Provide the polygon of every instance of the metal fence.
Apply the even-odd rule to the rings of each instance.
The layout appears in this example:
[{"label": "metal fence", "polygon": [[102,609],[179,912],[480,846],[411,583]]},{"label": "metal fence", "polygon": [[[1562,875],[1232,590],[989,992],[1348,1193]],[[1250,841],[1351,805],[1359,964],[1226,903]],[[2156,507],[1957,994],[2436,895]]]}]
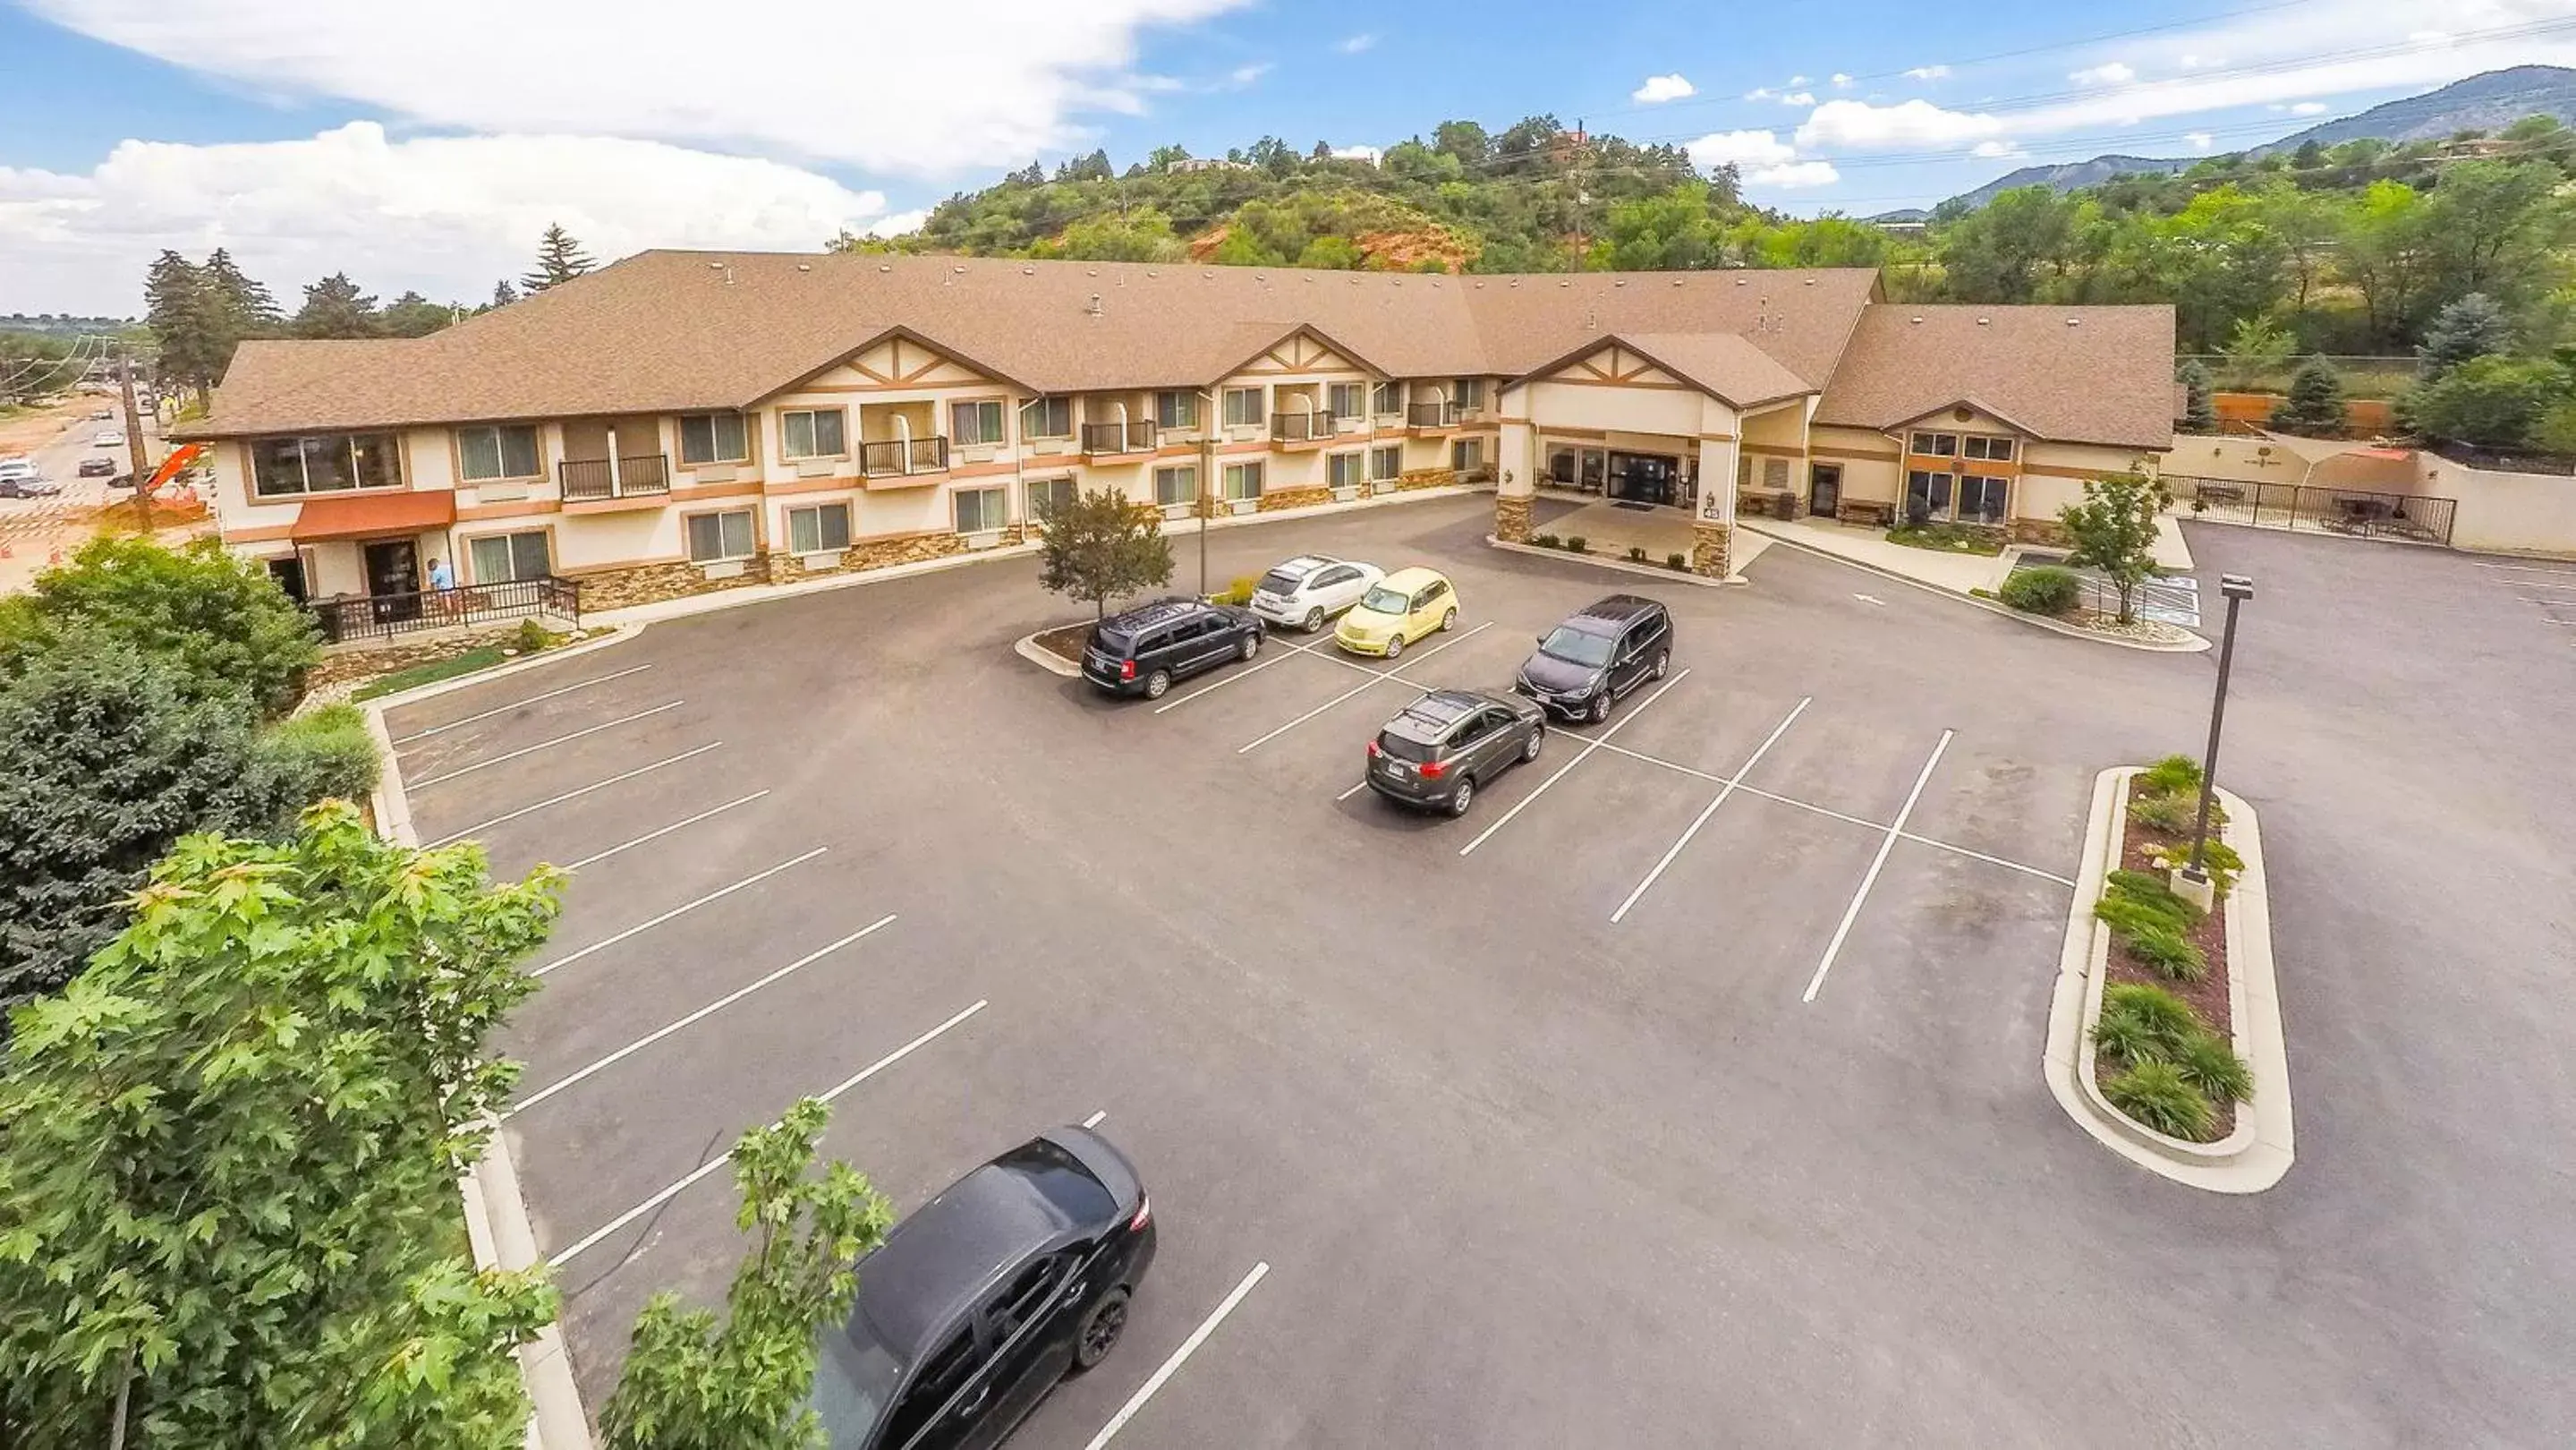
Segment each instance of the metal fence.
[{"label": "metal fence", "polygon": [[551,615],[577,628],[581,619],[578,582],[549,575],[534,579],[470,585],[438,590],[321,599],[308,604],[327,643],[390,637],[406,633]]},{"label": "metal fence", "polygon": [[2324,532],[2360,537],[2384,537],[2448,545],[2452,535],[2457,504],[2456,498],[2274,483],[2165,476],[2177,500],[2196,517],[2299,531]]}]

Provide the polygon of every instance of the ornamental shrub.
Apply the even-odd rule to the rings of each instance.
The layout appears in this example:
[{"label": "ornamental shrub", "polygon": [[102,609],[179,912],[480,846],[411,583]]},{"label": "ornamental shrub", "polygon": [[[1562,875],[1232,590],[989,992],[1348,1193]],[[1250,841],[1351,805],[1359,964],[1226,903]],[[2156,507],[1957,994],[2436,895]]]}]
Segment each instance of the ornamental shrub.
[{"label": "ornamental shrub", "polygon": [[2144,1126],[2170,1136],[2193,1141],[2207,1141],[2214,1127],[2214,1114],[2208,1099],[2170,1062],[2149,1060],[2140,1062],[2102,1084],[2103,1095],[2118,1109]]},{"label": "ornamental shrub", "polygon": [[2007,577],[1998,591],[1998,598],[2009,607],[2025,612],[2051,616],[2063,615],[2075,607],[2081,594],[2080,578],[2070,570],[2055,566],[2041,566],[2017,570]]},{"label": "ornamental shrub", "polygon": [[2102,1012],[2097,1023],[2097,1042],[2103,1026],[2117,1018],[2148,1050],[2141,1054],[2125,1054],[2133,1057],[2169,1057],[2205,1028],[2189,1005],[2169,991],[2155,986],[2121,983],[2105,988]]},{"label": "ornamental shrub", "polygon": [[2160,924],[2126,935],[2123,939],[2132,956],[2145,966],[2168,979],[2196,983],[2207,978],[2209,967],[2205,954],[2170,926]]}]

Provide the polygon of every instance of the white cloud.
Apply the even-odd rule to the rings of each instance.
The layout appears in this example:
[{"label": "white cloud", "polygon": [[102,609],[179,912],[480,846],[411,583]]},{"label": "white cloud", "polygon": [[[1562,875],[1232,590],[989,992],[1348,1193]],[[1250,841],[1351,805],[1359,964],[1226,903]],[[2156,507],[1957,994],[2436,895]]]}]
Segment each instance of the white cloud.
[{"label": "white cloud", "polygon": [[1768,87],[1758,87],[1744,95],[1744,99],[1748,101],[1760,101],[1772,98],[1776,93]]},{"label": "white cloud", "polygon": [[1854,84],[1854,77],[1849,74],[1837,72],[1829,77],[1830,83],[1836,88],[1847,88]]},{"label": "white cloud", "polygon": [[[807,4],[794,0],[741,0],[717,13],[685,0],[560,0],[540,7],[479,0],[397,6],[334,0],[28,0],[34,12],[82,34],[283,99],[338,98],[419,125],[493,133],[628,136],[846,163],[924,176],[1018,162],[1087,141],[1080,115],[1141,112],[1144,91],[1130,72],[1144,31],[1201,21],[1249,0],[952,0],[941,5]],[[858,68],[839,80],[781,74],[781,57],[839,57]]]},{"label": "white cloud", "polygon": [[918,231],[927,221],[929,213],[927,209],[916,209],[888,215],[864,226],[851,229],[859,235],[867,237],[892,238]]},{"label": "white cloud", "polygon": [[1795,147],[1767,129],[1713,133],[1687,143],[1684,149],[1695,165],[1709,167],[1731,164],[1741,167],[1775,167],[1794,161],[1797,155]]},{"label": "white cloud", "polygon": [[381,124],[359,121],[297,140],[200,146],[127,140],[86,174],[0,168],[0,276],[51,310],[138,313],[141,276],[151,258],[164,247],[195,256],[222,245],[284,299],[320,274],[346,269],[369,291],[389,296],[413,287],[439,301],[483,299],[497,279],[524,271],[542,229],[558,221],[603,261],[650,247],[814,249],[843,228],[890,234],[920,226],[922,213],[886,214],[886,198],[780,162],[714,154],[655,142],[559,135],[390,138]]},{"label": "white cloud", "polygon": [[2323,114],[2331,108],[2322,102],[2307,101],[2295,103],[2274,103],[2267,105],[2266,109],[2273,112],[2301,116],[2309,116]]},{"label": "white cloud", "polygon": [[1796,189],[1831,185],[1840,180],[1839,173],[1831,163],[1819,160],[1811,160],[1764,168],[1747,173],[1743,178],[1745,185],[1786,189]]},{"label": "white cloud", "polygon": [[1970,148],[1969,155],[1981,159],[2023,159],[2029,154],[2013,141],[1992,139],[1979,142]]},{"label": "white cloud", "polygon": [[2183,138],[2194,152],[2207,152],[2214,147],[2214,138],[2210,133],[2203,131],[2187,132]]},{"label": "white cloud", "polygon": [[1951,74],[1951,68],[1945,64],[1933,64],[1906,69],[1903,73],[1905,77],[1921,81],[1928,81],[1946,78]]},{"label": "white cloud", "polygon": [[1383,151],[1379,148],[1367,145],[1352,145],[1343,147],[1332,148],[1330,154],[1337,159],[1364,161],[1374,165],[1382,159]]},{"label": "white cloud", "polygon": [[1696,87],[1679,73],[1649,76],[1632,94],[1632,100],[1642,104],[1657,104],[1696,95]]},{"label": "white cloud", "polygon": [[2194,53],[2185,53],[2178,58],[2178,66],[2184,70],[2198,70],[2224,65],[2224,58],[2205,56]]},{"label": "white cloud", "polygon": [[1337,49],[1346,54],[1357,54],[1367,51],[1376,45],[1378,38],[1374,33],[1361,33],[1346,38],[1338,43]]},{"label": "white cloud", "polygon": [[1259,62],[1239,66],[1228,72],[1227,80],[1231,86],[1238,88],[1250,87],[1275,68],[1272,62]]},{"label": "white cloud", "polygon": [[2136,79],[2136,70],[2124,62],[2112,61],[2070,72],[2068,78],[2081,86],[2124,85]]},{"label": "white cloud", "polygon": [[1810,84],[1810,77],[1802,74],[1792,76],[1786,84],[1792,88],[1804,86]]},{"label": "white cloud", "polygon": [[1991,115],[1947,110],[1920,99],[1913,99],[1887,107],[1854,100],[1834,100],[1817,107],[1795,133],[1796,144],[1805,147],[1829,146],[1856,149],[1948,149],[1995,136],[2005,129],[2004,123]]},{"label": "white cloud", "polygon": [[1805,91],[1794,91],[1780,95],[1777,99],[1784,105],[1795,107],[1808,107],[1816,104],[1816,98],[1812,93]]}]

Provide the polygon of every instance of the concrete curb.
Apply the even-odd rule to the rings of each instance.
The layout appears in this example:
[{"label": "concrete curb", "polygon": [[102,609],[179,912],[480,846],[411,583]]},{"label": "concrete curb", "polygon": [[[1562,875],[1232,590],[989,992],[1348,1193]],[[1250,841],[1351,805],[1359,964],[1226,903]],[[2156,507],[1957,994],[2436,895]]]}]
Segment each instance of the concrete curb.
[{"label": "concrete curb", "polygon": [[2140,651],[2172,654],[2205,652],[2213,647],[2211,640],[2194,634],[2190,643],[2157,644],[2105,635],[2023,612],[1998,603],[1955,591],[1819,548],[1775,531],[1744,523],[1776,543],[1945,598],[2015,620],[2023,624],[2094,643]]},{"label": "concrete curb", "polygon": [[[478,1270],[522,1271],[542,1265],[503,1131],[496,1119],[489,1124],[486,1150],[459,1182],[468,1237]],[[592,1450],[593,1440],[558,1322],[549,1321],[517,1354],[531,1410],[524,1443],[531,1450]],[[362,704],[370,734],[382,754],[382,769],[370,801],[380,835],[403,847],[418,847],[392,742],[383,717],[384,700]],[[405,699],[438,690],[456,682],[443,682],[406,695]],[[540,656],[526,664],[548,663],[557,656]],[[478,682],[489,674],[467,677]]]},{"label": "concrete curb", "polygon": [[2259,826],[2252,806],[2222,787],[2217,793],[2229,816],[2224,835],[2245,860],[2245,870],[2229,898],[2226,918],[2233,1047],[2252,1069],[2256,1090],[2228,1137],[2216,1143],[2191,1143],[2156,1132],[2129,1119],[2106,1101],[2095,1081],[2095,1050],[2089,1030],[2100,1014],[2110,936],[2091,912],[2109,872],[2116,867],[2124,832],[2128,783],[2141,769],[2133,766],[2109,769],[2097,776],[2083,856],[2052,998],[2043,1074],[2060,1107],[2091,1136],[2132,1162],[2163,1177],[2207,1191],[2236,1194],[2258,1193],[2277,1184],[2294,1162],[2293,1113],[2285,1043],[2279,1011]]},{"label": "concrete curb", "polygon": [[372,713],[402,707],[455,691],[544,667],[623,643],[639,635],[645,627],[641,621],[610,626],[614,633],[483,670],[355,703]]},{"label": "concrete curb", "polygon": [[1712,579],[1689,571],[1636,563],[1626,559],[1548,548],[1537,545],[1504,541],[1493,535],[1486,535],[1485,542],[1493,548],[1543,558],[1559,559],[1668,581],[1713,588],[1749,585],[1750,581],[1741,574],[1732,574],[1723,579]]},{"label": "concrete curb", "polygon": [[1056,675],[1067,678],[1078,678],[1081,672],[1078,666],[1046,650],[1036,643],[1037,636],[1048,631],[1040,630],[1023,637],[1015,642],[1014,650],[1023,658]]}]

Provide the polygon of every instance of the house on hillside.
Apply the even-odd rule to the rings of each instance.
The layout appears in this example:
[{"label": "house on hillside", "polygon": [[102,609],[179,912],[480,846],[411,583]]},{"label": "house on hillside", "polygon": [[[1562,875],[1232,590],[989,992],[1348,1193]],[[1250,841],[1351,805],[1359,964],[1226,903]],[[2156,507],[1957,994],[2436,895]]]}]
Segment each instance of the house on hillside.
[{"label": "house on hillside", "polygon": [[1456,276],[852,254],[646,253],[422,339],[245,342],[193,437],[210,442],[222,538],[304,598],[362,600],[375,618],[409,618],[434,557],[470,592],[534,580],[575,579],[593,609],[1018,543],[1047,498],[1110,487],[1169,517],[1327,506],[1391,490],[1494,486],[1497,535],[1526,539],[1539,491],[1627,504],[1704,574],[1728,573],[1738,508],[1853,519],[1938,518],[2023,536],[2043,532],[2082,481],[2168,447],[2172,312],[2166,308],[1958,308],[1888,304],[1869,269],[1508,276]]}]

